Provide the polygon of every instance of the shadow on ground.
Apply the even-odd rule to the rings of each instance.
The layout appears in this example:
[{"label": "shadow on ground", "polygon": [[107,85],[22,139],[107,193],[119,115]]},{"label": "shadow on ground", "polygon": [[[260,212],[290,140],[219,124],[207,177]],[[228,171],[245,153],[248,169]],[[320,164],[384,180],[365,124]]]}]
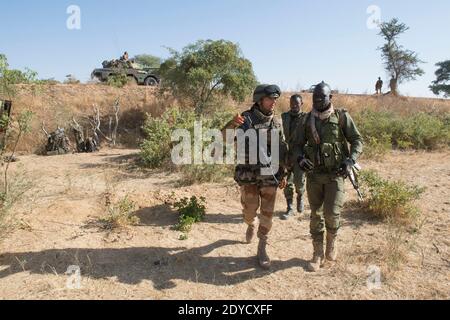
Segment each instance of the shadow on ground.
[{"label": "shadow on ground", "polygon": [[256,257],[208,256],[213,252],[220,248],[228,246],[245,245],[241,242],[230,240],[221,240],[208,245],[192,249],[180,248],[143,247],[112,249],[82,249],[72,248],[59,250],[55,249],[38,252],[12,253],[7,253],[0,255],[0,279],[5,278],[17,273],[26,272],[33,274],[65,274],[69,266],[76,265],[80,267],[82,275],[95,279],[117,278],[120,283],[136,285],[145,280],[152,281],[154,288],[158,290],[176,288],[175,280],[183,280],[188,282],[210,284],[220,286],[233,285],[257,278],[261,278],[273,273],[295,267],[306,268],[306,261],[296,258],[285,261],[273,261],[271,271],[263,271],[256,266]]},{"label": "shadow on ground", "polygon": [[[135,212],[135,216],[137,216],[140,221],[140,225],[145,226],[157,226],[161,227],[174,226],[178,222],[178,218],[179,214],[169,204],[163,204],[141,209]],[[242,214],[231,214],[211,213],[207,213],[202,223],[219,224],[243,224]]]},{"label": "shadow on ground", "polygon": [[99,169],[103,170],[112,169],[117,170],[116,178],[121,179],[126,179],[130,178],[137,179],[146,179],[153,175],[158,173],[162,173],[164,171],[152,170],[148,169],[144,167],[142,163],[140,158],[139,153],[125,154],[109,154],[100,152],[95,155],[102,158],[102,161],[98,163],[84,163],[79,165],[80,169]]},{"label": "shadow on ground", "polygon": [[372,216],[368,213],[367,209],[361,208],[361,206],[356,202],[351,201],[351,202],[346,203],[344,208],[341,214],[341,221],[342,219],[341,225],[346,227],[350,227],[353,229],[359,229],[366,225],[377,225],[381,223],[380,220]]}]

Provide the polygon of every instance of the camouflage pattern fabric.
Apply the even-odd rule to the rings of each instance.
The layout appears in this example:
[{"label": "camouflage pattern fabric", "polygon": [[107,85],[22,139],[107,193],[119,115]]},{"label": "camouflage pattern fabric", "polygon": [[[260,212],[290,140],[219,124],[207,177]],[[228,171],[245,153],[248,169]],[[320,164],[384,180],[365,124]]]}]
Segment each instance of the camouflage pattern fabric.
[{"label": "camouflage pattern fabric", "polygon": [[305,181],[306,177],[304,172],[300,168],[297,162],[298,152],[296,148],[295,142],[298,137],[297,133],[298,129],[307,113],[300,112],[299,114],[294,114],[290,111],[282,114],[283,133],[288,144],[289,151],[288,152],[288,162],[289,170],[287,176],[288,184],[284,191],[285,198],[288,200],[293,200],[295,191],[299,196],[303,196],[305,189]]},{"label": "camouflage pattern fabric", "polygon": [[[337,176],[337,171],[342,163],[346,158],[350,158],[356,162],[362,152],[363,145],[361,136],[352,119],[346,110],[336,110],[328,119],[322,120],[317,117],[315,123],[317,131],[320,133],[320,139],[321,143],[317,145],[315,142],[312,131],[308,126],[310,114],[306,117],[299,130],[299,138],[296,142],[298,150],[300,150],[299,155],[304,156],[314,163],[314,170],[307,174],[307,190],[308,198],[311,208],[311,220],[310,231],[313,238],[320,239],[323,235],[325,228],[331,233],[336,234],[340,227],[340,216],[345,197],[344,184],[344,178]],[[347,142],[350,143],[350,151],[347,146]]]},{"label": "camouflage pattern fabric", "polygon": [[255,185],[248,185],[244,186],[241,186],[241,201],[243,208],[243,212],[244,220],[247,225],[256,227],[257,210],[260,209],[259,222],[259,226],[257,235],[259,239],[267,241],[268,235],[272,228],[276,196],[277,191],[277,187],[262,187]]}]

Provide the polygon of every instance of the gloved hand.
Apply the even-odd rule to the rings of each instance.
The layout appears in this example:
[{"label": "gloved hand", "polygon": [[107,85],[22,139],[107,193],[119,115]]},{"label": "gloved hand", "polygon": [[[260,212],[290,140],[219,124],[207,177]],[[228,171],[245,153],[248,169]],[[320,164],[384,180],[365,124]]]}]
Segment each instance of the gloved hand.
[{"label": "gloved hand", "polygon": [[352,159],[348,158],[347,159],[343,161],[339,169],[338,170],[338,176],[347,177],[351,174],[352,169],[355,164],[355,163]]},{"label": "gloved hand", "polygon": [[314,165],[310,160],[305,158],[301,156],[298,158],[298,162],[300,167],[303,171],[308,172],[312,171],[314,169]]}]

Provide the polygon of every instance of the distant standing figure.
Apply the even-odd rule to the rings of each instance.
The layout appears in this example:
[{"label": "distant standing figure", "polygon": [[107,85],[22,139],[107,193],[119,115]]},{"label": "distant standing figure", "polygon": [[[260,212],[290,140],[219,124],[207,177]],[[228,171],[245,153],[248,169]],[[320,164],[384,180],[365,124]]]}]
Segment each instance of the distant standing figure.
[{"label": "distant standing figure", "polygon": [[128,61],[129,59],[129,57],[128,52],[124,52],[123,56],[119,59],[123,61]]},{"label": "distant standing figure", "polygon": [[377,95],[382,94],[383,80],[382,82],[381,77],[379,77],[377,82],[376,83],[376,93]]}]

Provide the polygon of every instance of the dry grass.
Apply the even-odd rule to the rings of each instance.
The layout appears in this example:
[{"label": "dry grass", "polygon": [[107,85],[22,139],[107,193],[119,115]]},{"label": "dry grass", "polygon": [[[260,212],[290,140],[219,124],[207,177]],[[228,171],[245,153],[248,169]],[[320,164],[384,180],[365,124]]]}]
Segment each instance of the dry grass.
[{"label": "dry grass", "polygon": [[[27,172],[21,167],[18,169],[11,173],[9,179],[10,181],[9,192],[6,196],[2,191],[0,194],[0,241],[8,235],[18,223],[20,228],[22,222],[17,220],[16,213],[14,210],[14,206],[24,198],[24,194],[34,186],[35,182],[29,177]],[[0,190],[4,191],[4,182],[3,177],[0,183]]]},{"label": "dry grass", "polygon": [[136,207],[136,203],[129,199],[128,195],[122,198],[115,203],[111,203],[110,196],[109,193],[106,197],[105,202],[110,205],[106,205],[107,213],[105,216],[98,219],[98,223],[99,227],[103,230],[111,231],[115,231],[123,229],[129,226],[134,226],[139,224],[139,218],[134,215]]},{"label": "dry grass", "polygon": [[111,112],[111,107],[117,98],[120,98],[121,110],[121,121],[119,129],[119,135],[124,138],[119,140],[119,144],[134,147],[140,136],[140,128],[144,122],[146,112],[156,116],[162,113],[165,108],[173,103],[173,99],[169,97],[162,99],[158,98],[154,88],[142,87],[135,87],[115,88],[100,84],[78,85],[44,85],[38,86],[18,85],[17,95],[13,102],[13,116],[19,114],[23,109],[28,109],[35,113],[32,125],[33,135],[22,140],[19,146],[19,151],[23,153],[37,152],[45,142],[46,139],[40,127],[43,121],[48,132],[55,130],[58,125],[69,129],[68,125],[72,117],[81,118],[92,113],[93,104],[98,105],[102,117],[104,117],[103,124],[107,126],[108,116]]},{"label": "dry grass", "polygon": [[[423,98],[407,97],[379,96],[369,95],[361,95],[339,94],[334,96],[334,105],[339,108],[344,108],[352,113],[364,110],[383,111],[391,111],[401,115],[406,115],[419,112],[429,112],[441,114],[448,113],[450,112],[450,99],[444,99]],[[285,93],[278,104],[278,110],[283,112],[289,109],[289,98],[294,93]],[[308,112],[312,107],[312,94],[306,93],[302,93],[305,108]]]},{"label": "dry grass", "polygon": [[[144,123],[146,113],[158,116],[169,106],[173,105],[176,101],[171,97],[160,97],[156,89],[138,86],[127,86],[123,88],[116,88],[100,84],[82,84],[74,85],[59,84],[55,85],[18,85],[17,95],[14,100],[13,115],[18,114],[25,109],[29,109],[35,113],[32,128],[33,135],[23,139],[19,146],[19,152],[26,153],[37,152],[45,142],[45,137],[41,129],[41,122],[45,122],[47,130],[54,130],[58,125],[68,128],[68,124],[73,116],[80,117],[91,113],[93,104],[97,104],[104,119],[103,124],[107,126],[108,116],[116,98],[120,97],[121,105],[121,122],[119,128],[119,143],[127,147],[137,147],[142,136],[141,128]],[[373,96],[340,94],[335,96],[335,105],[340,108],[345,108],[352,112],[368,109],[382,111],[390,110],[400,114],[406,114],[421,111],[440,113],[450,113],[450,100],[401,97],[397,98],[388,96],[379,97]],[[288,110],[290,97],[293,93],[285,92],[280,100],[277,107],[279,112]],[[221,105],[229,106],[236,111],[247,109],[251,104],[251,100],[241,104],[237,104],[230,101],[224,101]],[[305,104],[305,110],[310,110],[312,98],[311,94],[302,93]]]}]

